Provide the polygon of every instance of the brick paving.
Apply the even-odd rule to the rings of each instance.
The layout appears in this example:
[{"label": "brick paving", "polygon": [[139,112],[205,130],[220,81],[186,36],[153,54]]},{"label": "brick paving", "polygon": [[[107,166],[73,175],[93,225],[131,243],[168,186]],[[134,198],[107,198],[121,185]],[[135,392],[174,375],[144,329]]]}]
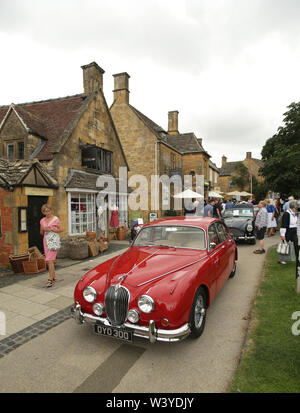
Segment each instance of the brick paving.
[{"label": "brick paving", "polygon": [[56,326],[71,317],[70,309],[73,303],[73,295],[74,289],[79,279],[89,270],[103,262],[125,251],[129,246],[128,241],[111,242],[110,248],[96,257],[91,257],[87,259],[75,262],[72,260],[59,260],[56,267],[56,272],[58,280],[51,288],[45,288],[46,283],[48,276],[48,272],[30,275],[17,275],[6,272],[0,279],[0,358],[4,356],[23,344]]}]

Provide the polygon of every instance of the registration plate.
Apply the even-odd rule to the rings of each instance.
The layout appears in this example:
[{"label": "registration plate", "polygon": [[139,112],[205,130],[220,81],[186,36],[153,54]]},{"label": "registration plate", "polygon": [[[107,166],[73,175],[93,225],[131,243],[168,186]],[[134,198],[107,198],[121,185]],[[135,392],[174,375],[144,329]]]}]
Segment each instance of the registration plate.
[{"label": "registration plate", "polygon": [[105,326],[100,325],[96,324],[95,327],[95,332],[98,334],[115,338],[128,342],[132,342],[133,340],[133,332],[129,330],[116,328],[115,327]]}]

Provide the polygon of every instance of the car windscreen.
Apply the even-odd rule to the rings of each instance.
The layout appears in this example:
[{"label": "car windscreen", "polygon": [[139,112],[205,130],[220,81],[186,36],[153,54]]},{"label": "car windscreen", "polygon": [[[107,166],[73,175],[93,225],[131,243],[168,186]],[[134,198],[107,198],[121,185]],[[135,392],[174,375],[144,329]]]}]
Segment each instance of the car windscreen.
[{"label": "car windscreen", "polygon": [[224,214],[224,218],[241,217],[253,217],[254,213],[254,210],[251,208],[247,208],[243,209],[241,208],[237,208],[235,209],[229,209],[225,210]]},{"label": "car windscreen", "polygon": [[175,226],[151,226],[143,228],[139,233],[134,241],[133,246],[163,246],[180,248],[184,248],[199,249],[203,250],[206,248],[205,233],[202,228],[183,226]]}]

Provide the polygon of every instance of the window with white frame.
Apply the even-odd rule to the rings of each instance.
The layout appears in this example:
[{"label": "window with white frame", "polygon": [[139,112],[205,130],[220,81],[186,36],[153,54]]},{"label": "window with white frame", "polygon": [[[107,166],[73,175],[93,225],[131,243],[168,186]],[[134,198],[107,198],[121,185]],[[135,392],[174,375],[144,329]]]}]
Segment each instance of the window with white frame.
[{"label": "window with white frame", "polygon": [[80,235],[85,234],[86,231],[96,231],[96,210],[95,193],[71,192],[69,194],[69,207],[71,223],[70,226],[70,235]]}]

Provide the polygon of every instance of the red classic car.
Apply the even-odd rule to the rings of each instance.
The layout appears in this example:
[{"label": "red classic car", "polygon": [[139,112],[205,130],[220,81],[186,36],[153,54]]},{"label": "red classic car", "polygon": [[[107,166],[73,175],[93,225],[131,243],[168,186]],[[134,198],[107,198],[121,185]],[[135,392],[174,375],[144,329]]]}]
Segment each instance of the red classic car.
[{"label": "red classic car", "polygon": [[236,271],[237,255],[237,247],[224,223],[219,219],[199,217],[177,217],[157,220],[144,226],[127,251],[99,265],[85,274],[76,285],[74,293],[74,305],[72,309],[72,315],[79,324],[85,322],[93,324],[96,333],[132,342],[134,336],[146,338],[152,343],[159,341],[176,342],[189,336],[196,338],[202,334],[205,324],[207,309],[228,278],[233,277]]}]

